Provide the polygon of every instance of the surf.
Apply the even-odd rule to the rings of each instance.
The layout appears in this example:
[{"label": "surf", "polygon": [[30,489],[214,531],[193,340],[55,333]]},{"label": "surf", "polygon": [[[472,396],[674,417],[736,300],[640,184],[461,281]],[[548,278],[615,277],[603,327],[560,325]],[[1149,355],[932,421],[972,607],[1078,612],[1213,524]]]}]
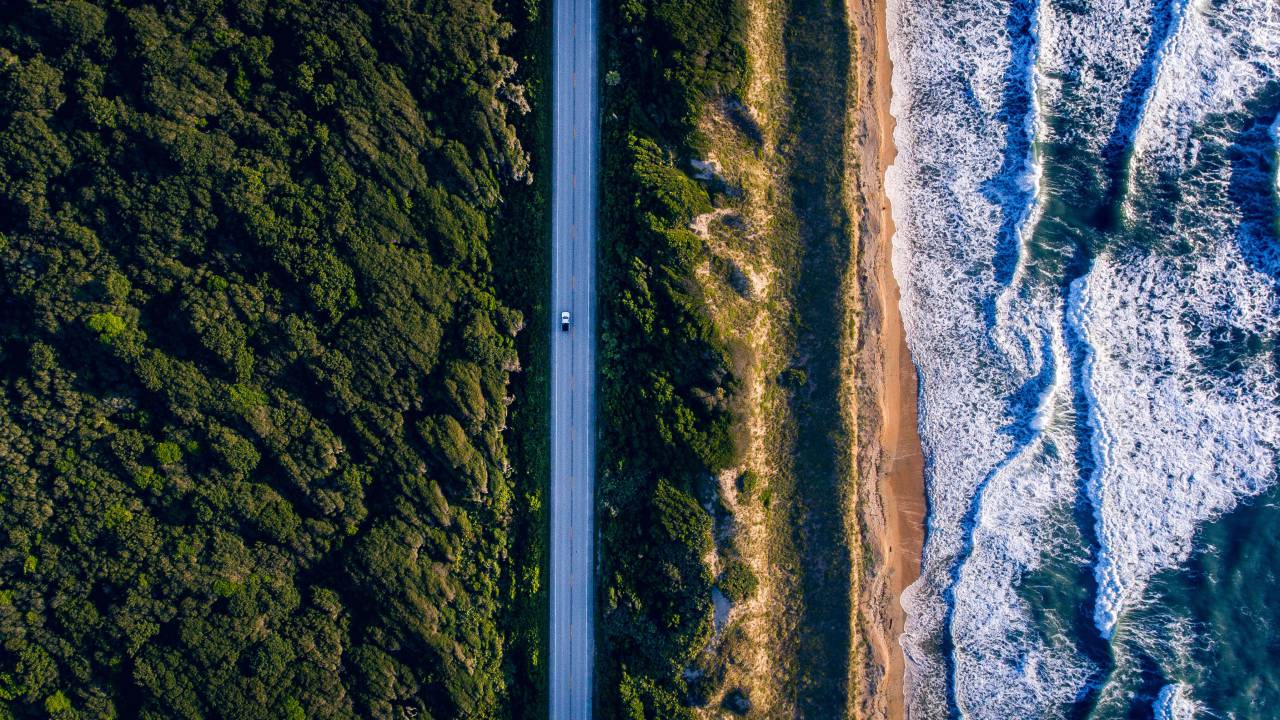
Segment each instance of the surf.
[{"label": "surf", "polygon": [[[898,159],[885,177],[897,228],[893,254],[907,335],[921,378],[920,418],[930,512],[921,579],[905,593],[909,703],[928,717],[1053,717],[1087,708],[1126,672],[1128,658],[1109,649],[1129,609],[1142,606],[1151,578],[1186,562],[1198,528],[1274,484],[1280,423],[1274,349],[1280,333],[1273,243],[1280,221],[1243,205],[1242,140],[1277,82],[1277,9],[1260,0],[1211,4],[1196,2],[1066,4],[982,2],[919,6],[898,0],[888,5]],[[1059,582],[1084,573],[1093,583],[1041,592],[1027,582]],[[1091,622],[1072,613],[1073,597],[1093,606]],[[1275,148],[1277,117],[1272,110],[1263,127]],[[1279,192],[1273,167],[1263,197]]]}]

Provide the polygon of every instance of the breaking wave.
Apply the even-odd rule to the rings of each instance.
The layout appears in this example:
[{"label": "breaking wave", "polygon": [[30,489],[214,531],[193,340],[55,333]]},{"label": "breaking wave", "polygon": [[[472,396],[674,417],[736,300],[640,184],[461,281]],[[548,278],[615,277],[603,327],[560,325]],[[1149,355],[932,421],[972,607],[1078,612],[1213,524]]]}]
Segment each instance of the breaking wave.
[{"label": "breaking wave", "polygon": [[1196,703],[1190,698],[1189,689],[1186,685],[1175,683],[1164,686],[1153,704],[1153,711],[1155,720],[1195,720],[1197,707]]}]

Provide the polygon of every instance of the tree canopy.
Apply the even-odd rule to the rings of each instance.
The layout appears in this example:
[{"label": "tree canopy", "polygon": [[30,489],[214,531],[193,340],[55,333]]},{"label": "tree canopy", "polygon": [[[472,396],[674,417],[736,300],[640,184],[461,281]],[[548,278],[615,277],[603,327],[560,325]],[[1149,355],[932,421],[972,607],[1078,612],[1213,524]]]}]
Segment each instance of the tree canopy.
[{"label": "tree canopy", "polygon": [[537,2],[519,4],[520,17],[505,17],[491,0],[122,0],[29,2],[0,7],[0,548],[0,717],[280,718],[508,716],[512,683],[533,682],[511,667],[505,606],[526,570],[512,561],[513,470],[507,456],[508,380],[521,364],[515,348],[524,314],[496,291],[491,269],[509,234],[495,221],[506,192],[528,181],[529,163],[518,121],[528,102],[507,42],[537,11]]}]

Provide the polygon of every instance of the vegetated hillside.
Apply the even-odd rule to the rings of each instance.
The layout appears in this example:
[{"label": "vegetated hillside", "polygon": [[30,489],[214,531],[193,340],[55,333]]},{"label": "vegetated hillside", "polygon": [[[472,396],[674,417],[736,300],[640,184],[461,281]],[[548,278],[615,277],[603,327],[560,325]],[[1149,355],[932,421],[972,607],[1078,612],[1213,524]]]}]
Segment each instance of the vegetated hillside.
[{"label": "vegetated hillside", "polygon": [[710,638],[712,576],[703,558],[712,551],[712,518],[702,505],[712,497],[710,474],[733,463],[730,402],[735,383],[724,344],[717,338],[692,275],[706,249],[688,226],[693,218],[713,207],[708,188],[690,178],[686,170],[698,115],[707,99],[738,90],[743,76],[742,9],[738,0],[636,0],[606,7],[603,144],[602,337],[600,484],[601,587],[598,701],[605,717],[684,718],[706,692],[686,680],[685,671]]},{"label": "vegetated hillside", "polygon": [[527,195],[527,158],[516,128],[526,101],[511,57],[512,23],[531,24],[538,2],[516,3],[520,15],[503,20],[490,0],[428,0],[419,3],[333,0],[6,2],[0,10],[0,594],[0,717],[291,718],[493,717],[536,711],[537,623],[510,609],[530,607],[521,594],[536,591],[539,558],[514,551],[511,537],[535,516],[508,460],[504,434],[522,312],[495,294],[491,265],[540,247],[536,229],[507,230],[496,221],[505,194]]}]

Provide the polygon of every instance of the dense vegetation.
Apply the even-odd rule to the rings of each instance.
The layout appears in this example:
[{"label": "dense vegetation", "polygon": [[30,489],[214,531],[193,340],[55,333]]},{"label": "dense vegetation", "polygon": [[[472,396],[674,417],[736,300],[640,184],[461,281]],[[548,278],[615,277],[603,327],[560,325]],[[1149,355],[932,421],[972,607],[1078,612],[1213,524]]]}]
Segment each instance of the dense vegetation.
[{"label": "dense vegetation", "polygon": [[[0,718],[294,718],[491,717],[537,712],[538,631],[514,609],[535,609],[539,554],[513,548],[513,537],[537,535],[539,493],[507,458],[508,382],[519,366],[517,339],[536,292],[507,300],[492,271],[539,252],[537,205],[508,231],[503,197],[534,198],[520,129],[526,104],[511,33],[538,23],[536,1],[516,3],[505,19],[492,0],[103,0],[5,3],[0,7],[0,613]],[[672,485],[672,513],[696,511]]]},{"label": "dense vegetation", "polygon": [[628,0],[606,11],[606,79],[602,153],[604,198],[602,273],[602,424],[600,497],[601,577],[599,700],[605,717],[676,718],[689,716],[688,705],[699,701],[683,674],[710,638],[712,577],[704,559],[712,550],[712,519],[702,503],[709,500],[709,475],[733,464],[730,403],[734,386],[726,350],[709,321],[692,273],[707,251],[688,226],[695,216],[713,208],[709,188],[688,176],[697,118],[708,99],[738,91],[744,73],[743,10],[738,0]]}]

